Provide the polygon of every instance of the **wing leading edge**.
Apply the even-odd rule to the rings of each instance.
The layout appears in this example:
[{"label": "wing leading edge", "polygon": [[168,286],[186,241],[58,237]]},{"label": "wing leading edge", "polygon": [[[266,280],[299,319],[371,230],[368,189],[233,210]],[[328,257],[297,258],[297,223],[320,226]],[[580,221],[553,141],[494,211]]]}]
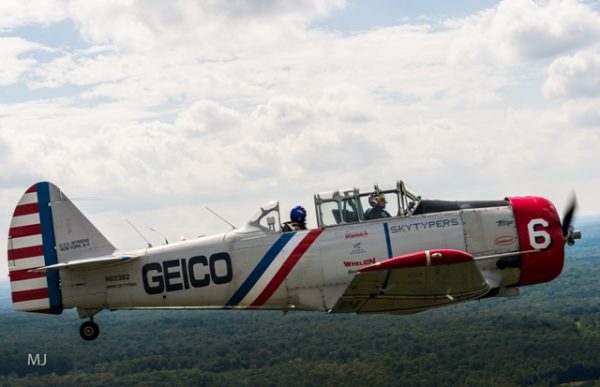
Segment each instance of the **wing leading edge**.
[{"label": "wing leading edge", "polygon": [[447,249],[421,251],[400,256],[364,267],[356,275],[330,312],[335,313],[413,313],[435,307],[481,297],[489,291],[489,286],[479,270],[472,256],[464,251]]}]

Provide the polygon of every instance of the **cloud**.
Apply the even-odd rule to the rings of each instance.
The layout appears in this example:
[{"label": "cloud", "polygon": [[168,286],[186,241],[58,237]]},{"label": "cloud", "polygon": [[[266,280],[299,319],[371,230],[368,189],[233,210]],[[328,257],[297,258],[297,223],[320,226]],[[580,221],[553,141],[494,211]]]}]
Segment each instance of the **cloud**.
[{"label": "cloud", "polygon": [[595,98],[576,99],[576,100],[566,102],[563,106],[563,110],[571,124],[576,127],[591,129],[595,129],[600,132],[600,96]]},{"label": "cloud", "polygon": [[[369,120],[371,115],[360,107],[373,102],[410,104],[434,100],[455,104],[484,104],[494,100],[496,91],[506,81],[483,67],[462,71],[464,66],[447,66],[446,51],[453,32],[434,30],[427,26],[400,26],[371,31],[360,35],[344,37],[324,31],[307,30],[300,23],[293,25],[294,32],[288,37],[291,27],[285,21],[289,17],[310,20],[339,4],[335,2],[307,2],[292,6],[284,5],[280,18],[269,12],[224,22],[227,27],[200,33],[196,36],[186,28],[171,28],[163,34],[167,21],[156,31],[134,23],[125,23],[127,28],[135,29],[121,40],[117,31],[104,27],[100,29],[112,37],[91,39],[95,43],[110,42],[112,46],[101,46],[101,50],[61,50],[59,56],[38,65],[28,78],[28,86],[33,89],[56,88],[72,85],[80,87],[80,100],[127,101],[141,109],[166,108],[176,106],[184,108],[194,101],[203,100],[227,101],[228,105],[249,109],[284,95],[292,99],[299,97],[321,102],[334,94],[340,99],[327,108],[331,114],[343,104],[347,120]],[[90,20],[77,16],[81,31],[105,18],[110,19],[107,23],[136,19],[140,13],[160,13],[160,6],[141,7],[134,2],[108,6],[97,14],[93,12],[93,2],[86,2],[81,10]],[[205,8],[193,7],[195,11],[181,12],[186,18],[193,18],[194,12],[219,15],[221,6]],[[146,34],[147,30],[154,34],[149,42],[132,45],[125,40]],[[258,24],[241,22],[241,20],[258,20],[258,16],[266,18]],[[174,10],[191,5],[186,1],[177,2]],[[225,16],[236,13],[223,4]],[[375,78],[366,69],[374,69],[379,73]],[[103,12],[118,13],[114,20]],[[202,19],[194,19],[194,24],[203,26]],[[165,37],[173,34],[173,43]],[[290,115],[288,125],[294,120]]]},{"label": "cloud", "polygon": [[309,104],[306,100],[300,98],[280,95],[272,98],[265,104],[259,105],[253,113],[253,119],[256,120],[261,135],[269,139],[276,140],[312,125],[315,121],[316,117],[319,113],[316,111],[318,108]]},{"label": "cloud", "polygon": [[[145,1],[133,0],[128,2],[83,0],[70,2],[69,13],[80,25],[82,34],[89,42],[114,44],[126,49],[132,49],[138,51],[157,48],[166,49],[174,49],[191,46],[196,48],[200,55],[216,56],[228,50],[233,42],[255,40],[253,47],[265,43],[280,42],[284,39],[297,35],[298,29],[315,19],[326,15],[333,10],[345,6],[345,0],[305,0],[290,2],[279,0],[262,1],[258,2],[243,0],[220,2],[208,0],[200,2],[189,0],[178,0],[167,3],[160,1]],[[273,30],[279,30],[279,34],[273,34]],[[223,24],[229,27],[223,29]]]},{"label": "cloud", "polygon": [[587,46],[596,42],[600,36],[600,14],[584,3],[573,0],[552,0],[544,1],[522,0],[503,0],[497,7],[483,11],[475,15],[447,24],[451,27],[460,27],[460,34],[453,43],[450,58],[452,62],[481,61],[492,63],[499,61],[508,64],[513,64],[555,57]]},{"label": "cloud", "polygon": [[28,82],[28,86],[33,89],[42,88],[56,88],[67,85],[85,86],[118,81],[129,75],[126,70],[128,66],[128,62],[117,55],[110,55],[106,51],[84,50],[85,51],[63,52],[57,57],[45,63],[41,63],[31,72]]},{"label": "cloud", "polygon": [[282,166],[286,164],[287,157],[285,156],[286,152],[278,143],[274,143],[258,141],[251,141],[249,142],[236,144],[232,149],[235,153],[227,162],[234,162],[236,165],[236,176],[242,181],[252,184],[254,189],[264,183],[264,179],[276,180],[282,173]]},{"label": "cloud", "polygon": [[176,121],[176,125],[188,131],[190,135],[195,136],[209,135],[214,136],[226,131],[237,129],[241,129],[241,122],[239,114],[232,109],[221,106],[214,102],[205,100],[196,102],[191,106],[179,114]]},{"label": "cloud", "polygon": [[374,140],[373,132],[365,131],[360,133],[342,128],[323,128],[319,130],[304,131],[297,136],[288,138],[284,141],[288,163],[299,166],[306,174],[314,176],[326,176],[338,173],[343,174],[366,170],[372,167],[377,163],[376,159],[387,158],[387,151],[383,145]]},{"label": "cloud", "polygon": [[553,61],[548,70],[548,76],[543,86],[543,92],[546,97],[565,97],[569,98],[588,97],[600,97],[600,51],[594,50],[576,52],[576,55],[562,57]]},{"label": "cloud", "polygon": [[28,73],[36,64],[36,60],[23,55],[34,50],[42,49],[43,47],[37,44],[28,41],[18,37],[0,37],[0,51],[2,54],[2,64],[0,67],[0,86],[10,85],[16,83],[23,75]]},{"label": "cloud", "polygon": [[8,31],[18,27],[36,24],[47,25],[51,23],[55,23],[60,21],[67,17],[67,13],[63,2],[58,0],[5,0],[0,3],[0,31]]}]

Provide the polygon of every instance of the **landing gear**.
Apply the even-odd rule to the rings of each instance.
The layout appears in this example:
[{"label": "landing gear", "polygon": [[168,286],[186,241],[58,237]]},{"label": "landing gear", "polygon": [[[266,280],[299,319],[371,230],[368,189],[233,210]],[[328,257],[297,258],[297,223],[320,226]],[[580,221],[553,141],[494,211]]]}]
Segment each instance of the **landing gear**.
[{"label": "landing gear", "polygon": [[99,326],[95,323],[93,321],[93,317],[88,321],[84,322],[80,327],[80,335],[83,339],[87,341],[91,341],[97,338],[99,334]]}]

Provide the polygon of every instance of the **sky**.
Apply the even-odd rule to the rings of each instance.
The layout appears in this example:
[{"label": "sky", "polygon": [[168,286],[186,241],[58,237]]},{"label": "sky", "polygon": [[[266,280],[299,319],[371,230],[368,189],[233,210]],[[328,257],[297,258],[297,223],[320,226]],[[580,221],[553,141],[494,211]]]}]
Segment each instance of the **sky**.
[{"label": "sky", "polygon": [[[206,205],[238,227],[243,226],[264,202],[279,199],[284,217],[292,205],[304,204],[314,227],[313,193],[403,180],[426,199],[497,199],[517,195],[537,195],[549,198],[562,213],[572,191],[577,193],[580,216],[600,213],[600,1],[553,0],[373,1],[315,0],[216,1],[212,0],[108,0],[9,0],[0,2],[0,235],[7,235],[13,209],[26,188],[39,181],[50,181],[59,186],[118,249],[142,248],[146,244],[126,222],[131,221],[152,243],[161,244],[162,234],[171,241],[229,230],[228,226],[205,209]],[[0,278],[7,278],[7,265],[0,265]],[[6,238],[0,238],[0,251],[6,251]]]}]

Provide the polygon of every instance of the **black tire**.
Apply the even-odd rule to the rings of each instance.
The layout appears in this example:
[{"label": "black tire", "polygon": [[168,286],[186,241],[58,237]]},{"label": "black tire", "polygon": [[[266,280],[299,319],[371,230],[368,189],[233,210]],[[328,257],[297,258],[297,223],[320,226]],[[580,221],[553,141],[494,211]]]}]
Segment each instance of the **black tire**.
[{"label": "black tire", "polygon": [[83,339],[87,341],[91,341],[97,338],[99,334],[99,326],[95,323],[92,321],[88,321],[83,323],[80,327],[80,335]]}]

